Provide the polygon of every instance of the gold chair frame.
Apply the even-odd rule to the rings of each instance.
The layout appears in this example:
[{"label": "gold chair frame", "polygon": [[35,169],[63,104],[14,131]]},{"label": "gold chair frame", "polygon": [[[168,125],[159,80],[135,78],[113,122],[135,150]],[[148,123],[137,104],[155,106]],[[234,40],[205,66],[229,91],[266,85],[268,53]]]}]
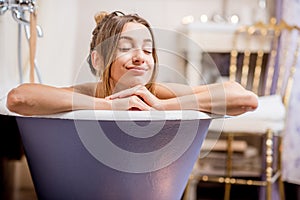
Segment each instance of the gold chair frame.
[{"label": "gold chair frame", "polygon": [[[268,24],[260,22],[250,26],[242,26],[235,31],[233,42],[233,48],[230,53],[229,80],[236,81],[248,89],[253,91],[259,96],[271,95],[275,92],[282,97],[283,104],[287,107],[293,82],[293,77],[295,72],[300,50],[300,36],[299,38],[300,27],[288,25],[284,20],[278,22],[273,17]],[[209,182],[215,182],[225,184],[224,200],[230,200],[231,185],[236,184],[254,186],[262,186],[266,188],[265,200],[272,200],[272,185],[278,180],[279,188],[280,198],[285,200],[284,187],[281,171],[281,164],[282,138],[271,129],[267,129],[264,135],[265,138],[264,143],[265,147],[264,156],[265,168],[263,174],[263,180],[236,178],[232,176],[233,169],[233,165],[232,161],[233,151],[232,145],[235,137],[242,136],[249,134],[253,135],[253,133],[237,132],[224,132],[220,133],[227,138],[227,146],[226,155],[227,153],[225,176],[219,176],[205,175],[198,173],[191,173],[183,198],[185,200],[191,200],[196,199],[195,188],[198,181]],[[278,52],[280,43],[282,45],[280,38],[284,33],[295,34],[297,38],[297,43],[293,52],[292,61],[288,69],[286,63],[288,55],[289,46],[285,45],[282,52],[279,56]],[[238,39],[241,35],[247,38],[247,44],[249,47],[242,51],[244,55],[241,70],[238,75],[238,55],[241,51],[238,46]],[[252,79],[249,78],[250,68],[250,57],[255,51],[257,56]],[[261,42],[261,46],[254,51],[250,48],[250,41],[254,37]],[[269,53],[267,67],[263,70],[263,61],[265,53]],[[274,158],[274,141],[276,137],[278,140],[276,148],[278,158]],[[263,44],[271,40],[271,46],[269,50],[264,49]],[[274,80],[275,72],[275,64],[279,64],[278,71],[278,77]],[[274,81],[276,85],[276,91],[271,91],[274,86]],[[276,60],[282,54],[280,63]],[[260,76],[265,69],[265,77]],[[274,170],[274,164],[278,165]],[[277,163],[273,162],[277,159]],[[287,39],[290,40],[289,36]]]}]

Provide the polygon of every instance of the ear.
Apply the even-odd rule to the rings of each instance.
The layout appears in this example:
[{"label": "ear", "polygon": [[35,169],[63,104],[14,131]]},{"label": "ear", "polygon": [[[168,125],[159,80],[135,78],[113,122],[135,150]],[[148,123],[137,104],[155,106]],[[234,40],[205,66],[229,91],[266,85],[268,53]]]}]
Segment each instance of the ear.
[{"label": "ear", "polygon": [[98,73],[102,70],[103,66],[103,61],[101,57],[98,52],[94,50],[93,52],[92,50],[91,57],[92,65],[94,68]]}]

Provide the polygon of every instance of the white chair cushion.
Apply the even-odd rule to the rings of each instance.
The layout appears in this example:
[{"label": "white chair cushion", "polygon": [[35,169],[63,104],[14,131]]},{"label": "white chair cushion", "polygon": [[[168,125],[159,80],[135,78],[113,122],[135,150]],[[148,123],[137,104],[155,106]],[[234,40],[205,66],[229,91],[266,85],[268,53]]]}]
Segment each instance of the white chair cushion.
[{"label": "white chair cushion", "polygon": [[214,119],[209,128],[210,131],[238,132],[261,133],[265,133],[267,129],[271,129],[276,132],[280,131],[284,128],[284,124],[285,120],[286,110],[281,98],[279,95],[272,95],[268,96],[259,97],[258,102],[258,108],[254,111],[245,113],[241,115],[227,118],[225,119]]}]

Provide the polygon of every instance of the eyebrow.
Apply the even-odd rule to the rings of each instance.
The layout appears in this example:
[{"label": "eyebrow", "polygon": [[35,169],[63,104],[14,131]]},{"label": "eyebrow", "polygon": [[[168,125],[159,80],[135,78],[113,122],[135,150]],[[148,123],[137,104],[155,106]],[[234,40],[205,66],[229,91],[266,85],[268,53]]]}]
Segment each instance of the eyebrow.
[{"label": "eyebrow", "polygon": [[[123,39],[133,41],[133,38],[128,36],[120,36],[119,40]],[[152,39],[146,38],[148,39],[144,39],[143,42],[151,42],[152,44]]]}]

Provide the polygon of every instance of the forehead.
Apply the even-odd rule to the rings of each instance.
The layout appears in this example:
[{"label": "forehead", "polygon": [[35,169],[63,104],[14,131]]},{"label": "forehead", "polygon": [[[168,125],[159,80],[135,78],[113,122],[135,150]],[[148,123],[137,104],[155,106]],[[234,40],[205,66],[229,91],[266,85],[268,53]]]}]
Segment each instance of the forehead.
[{"label": "forehead", "polygon": [[134,39],[139,39],[143,40],[148,39],[152,40],[152,36],[151,36],[150,32],[147,27],[139,23],[131,22],[127,23],[126,23],[123,28],[121,34],[121,36],[126,36],[130,37]]}]

